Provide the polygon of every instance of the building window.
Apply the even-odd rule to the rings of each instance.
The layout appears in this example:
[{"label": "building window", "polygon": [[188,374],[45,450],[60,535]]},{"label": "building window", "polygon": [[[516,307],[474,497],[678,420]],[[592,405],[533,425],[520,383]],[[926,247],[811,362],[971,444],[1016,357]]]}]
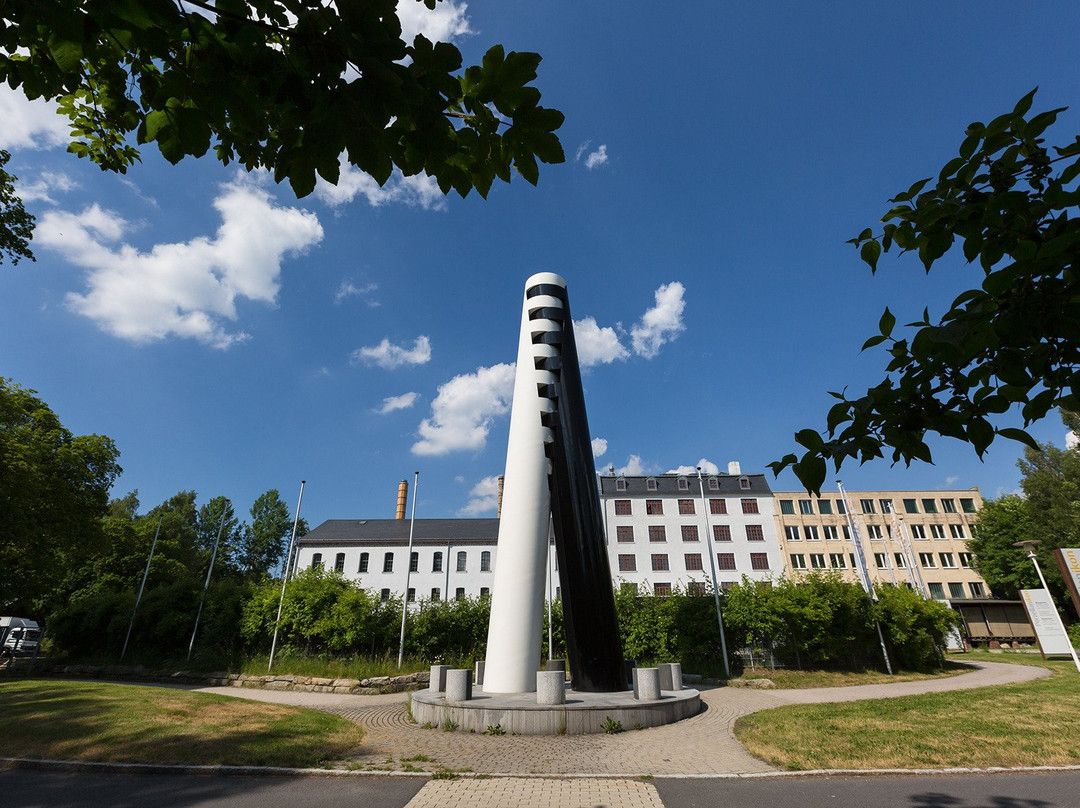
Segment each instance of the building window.
[{"label": "building window", "polygon": [[842,526],[843,539],[846,541],[851,541],[851,533],[848,525],[846,524]]},{"label": "building window", "polygon": [[965,537],[963,526],[962,524],[950,524],[950,529],[951,537],[955,539],[964,539]]},{"label": "building window", "polygon": [[860,499],[860,506],[863,514],[874,514],[875,510],[874,499]]},{"label": "building window", "polygon": [[833,541],[839,540],[839,536],[837,528],[835,525],[823,525],[822,529],[825,539]]},{"label": "building window", "polygon": [[407,602],[411,603],[415,602],[416,598],[416,592],[415,588],[411,587],[407,591]]},{"label": "building window", "polygon": [[836,499],[836,510],[837,514],[842,515],[846,515],[846,507],[844,503],[843,499]]},{"label": "building window", "polygon": [[780,500],[780,510],[782,514],[792,515],[795,513],[793,500]]},{"label": "building window", "polygon": [[931,534],[934,539],[944,539],[946,538],[944,526],[936,524],[930,525]]},{"label": "building window", "polygon": [[966,597],[962,583],[950,582],[948,585],[950,599],[965,599]]},{"label": "building window", "polygon": [[927,514],[936,514],[938,511],[936,501],[933,499],[926,498],[921,500],[923,512]]},{"label": "building window", "polygon": [[969,552],[959,552],[958,557],[959,563],[962,568],[970,568],[972,565],[973,554]]},{"label": "building window", "polygon": [[414,551],[410,555],[410,562],[409,571],[412,573],[418,572],[419,560],[419,553]]},{"label": "building window", "polygon": [[759,513],[757,500],[753,498],[745,498],[741,500],[742,514],[757,514]]},{"label": "building window", "polygon": [[631,500],[615,500],[615,515],[620,516],[628,516],[632,515]]},{"label": "building window", "polygon": [[874,540],[882,540],[883,538],[881,527],[877,525],[866,525],[869,539]]},{"label": "building window", "polygon": [[801,538],[798,526],[785,526],[785,536],[788,541],[800,541]]},{"label": "building window", "polygon": [[803,554],[790,554],[791,569],[796,570],[806,570],[806,565],[805,558]]},{"label": "building window", "polygon": [[835,569],[842,569],[846,568],[846,560],[843,553],[830,553],[829,558],[831,567]]},{"label": "building window", "polygon": [[656,583],[654,586],[654,595],[658,597],[666,597],[671,595],[671,583]]},{"label": "building window", "polygon": [[466,551],[458,551],[456,558],[456,572],[466,572],[467,564],[467,555]]},{"label": "building window", "polygon": [[678,499],[678,513],[681,515],[691,515],[695,514],[694,500],[690,499]]},{"label": "building window", "polygon": [[798,500],[799,510],[800,514],[807,515],[812,515],[814,512],[812,501],[808,499]]},{"label": "building window", "polygon": [[668,554],[651,554],[651,567],[653,571],[668,571],[669,567]]},{"label": "building window", "polygon": [[383,573],[392,573],[394,564],[394,552],[386,552],[384,556]]},{"label": "building window", "polygon": [[717,553],[717,568],[720,570],[736,570],[736,565],[734,553]]},{"label": "building window", "polygon": [[714,491],[718,491],[720,487],[718,478],[714,477],[708,477],[708,486],[709,490]]},{"label": "building window", "polygon": [[624,477],[620,477],[616,479],[616,491],[627,491],[627,481]]},{"label": "building window", "polygon": [[464,600],[466,596],[464,587],[457,587],[455,593],[455,598],[458,602]]},{"label": "building window", "polygon": [[634,542],[634,530],[633,526],[619,526],[616,528],[617,534],[617,542]]},{"label": "building window", "polygon": [[487,587],[480,587],[480,598],[485,599],[490,597],[490,589]]},{"label": "building window", "polygon": [[742,476],[739,480],[739,486],[741,490],[749,490],[751,487],[751,482],[748,477]]},{"label": "building window", "polygon": [[335,559],[335,572],[340,573],[344,573],[345,563],[345,553],[337,553]]},{"label": "building window", "polygon": [[646,500],[646,515],[663,515],[663,501],[654,499],[655,500]]},{"label": "building window", "polygon": [[705,584],[699,581],[687,583],[687,595],[691,597],[704,597],[707,593]]},{"label": "building window", "polygon": [[892,500],[888,499],[880,499],[879,504],[881,508],[881,513],[885,514],[889,514],[893,512],[893,504]]},{"label": "building window", "polygon": [[714,541],[721,542],[730,542],[732,539],[729,526],[725,525],[714,525],[713,527]]},{"label": "building window", "polygon": [[627,582],[620,582],[620,590],[622,593],[626,593],[637,596],[638,592],[638,587],[637,583]]},{"label": "building window", "polygon": [[981,582],[971,582],[968,584],[972,598],[985,598],[985,588]]},{"label": "building window", "polygon": [[390,588],[383,588],[380,592],[380,601],[386,602],[390,600],[391,592]]},{"label": "building window", "polygon": [[808,541],[818,541],[820,540],[817,527],[816,525],[803,525],[803,532],[804,538]]},{"label": "building window", "polygon": [[830,501],[825,499],[819,499],[817,504],[819,514],[826,515],[832,515],[832,505]]},{"label": "building window", "polygon": [[321,569],[323,565],[323,557],[321,553],[314,553],[312,557],[311,566],[312,569]]},{"label": "building window", "polygon": [[943,588],[941,583],[929,583],[928,585],[931,597],[937,600],[945,600]]},{"label": "building window", "polygon": [[648,530],[649,532],[649,542],[666,542],[666,528],[663,526],[649,526]]},{"label": "building window", "polygon": [[906,557],[901,553],[894,553],[895,566],[899,569],[906,569],[907,567]]},{"label": "building window", "polygon": [[874,553],[874,559],[876,568],[880,569],[884,569],[888,567],[887,553]]},{"label": "building window", "polygon": [[811,567],[814,569],[825,569],[826,566],[824,554],[810,554]]},{"label": "building window", "polygon": [[679,491],[689,491],[689,483],[686,477],[680,477],[677,481],[677,486]]},{"label": "building window", "polygon": [[439,551],[434,553],[432,565],[432,572],[443,572],[443,553]]},{"label": "building window", "polygon": [[685,542],[699,542],[699,536],[698,527],[695,525],[682,525],[681,528],[682,540]]},{"label": "building window", "polygon": [[648,478],[646,482],[646,486],[648,491],[658,491],[658,484],[656,478]]},{"label": "building window", "polygon": [[684,554],[685,569],[688,571],[701,571],[703,568],[702,556],[699,552],[694,554]]},{"label": "building window", "polygon": [[726,500],[722,499],[710,499],[710,513],[714,515],[723,515],[727,514],[726,504]]},{"label": "building window", "polygon": [[924,568],[936,568],[936,564],[933,553],[919,553],[918,557],[919,559],[919,564]]},{"label": "building window", "polygon": [[962,512],[967,513],[976,513],[976,509],[974,504],[974,500],[970,498],[961,498],[960,503]]},{"label": "building window", "polygon": [[913,539],[924,540],[927,538],[925,528],[923,525],[910,524],[911,535]]},{"label": "building window", "polygon": [[903,499],[904,508],[905,512],[909,514],[915,514],[919,513],[916,499]]},{"label": "building window", "polygon": [[948,552],[941,552],[939,556],[942,568],[952,569],[956,567],[953,554]]},{"label": "building window", "polygon": [[765,553],[750,553],[751,569],[754,570],[768,570],[769,566],[768,555]]},{"label": "building window", "polygon": [[636,572],[636,556],[633,554],[618,554],[618,567],[620,572]]},{"label": "building window", "polygon": [[435,587],[431,589],[430,596],[431,600],[436,602],[441,600],[441,591],[439,587]]},{"label": "building window", "polygon": [[359,559],[358,572],[361,573],[367,573],[369,569],[369,552],[362,552]]},{"label": "building window", "polygon": [[764,541],[763,529],[761,525],[745,525],[746,537],[748,541]]},{"label": "building window", "polygon": [[491,572],[491,551],[481,551],[481,572]]},{"label": "building window", "polygon": [[944,513],[949,513],[953,514],[957,512],[955,502],[955,500],[951,499],[942,499],[941,501]]}]

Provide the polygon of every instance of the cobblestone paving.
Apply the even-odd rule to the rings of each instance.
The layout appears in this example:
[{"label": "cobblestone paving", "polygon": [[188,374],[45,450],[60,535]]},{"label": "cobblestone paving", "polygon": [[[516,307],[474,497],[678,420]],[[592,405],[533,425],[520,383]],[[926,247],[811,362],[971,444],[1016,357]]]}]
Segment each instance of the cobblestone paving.
[{"label": "cobblestone paving", "polygon": [[576,781],[526,778],[500,778],[491,780],[431,781],[407,804],[406,808],[533,808],[540,806],[547,808],[591,808],[595,806],[609,806],[613,808],[664,808],[655,786],[638,781],[609,779],[604,780]]}]

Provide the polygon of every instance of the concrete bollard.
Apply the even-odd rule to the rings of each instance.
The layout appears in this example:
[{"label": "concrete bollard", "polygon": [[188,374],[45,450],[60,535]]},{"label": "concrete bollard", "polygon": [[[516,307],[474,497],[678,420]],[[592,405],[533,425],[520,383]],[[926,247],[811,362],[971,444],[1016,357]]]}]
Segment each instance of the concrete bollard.
[{"label": "concrete bollard", "polygon": [[451,667],[447,665],[432,665],[430,671],[429,690],[435,693],[444,692],[446,684],[446,673]]},{"label": "concrete bollard", "polygon": [[484,682],[485,664],[485,660],[475,660],[475,685],[482,687]]},{"label": "concrete bollard", "polygon": [[457,702],[470,700],[472,696],[472,677],[473,671],[469,669],[448,669],[446,675],[445,700],[449,702]]},{"label": "concrete bollard", "polygon": [[654,701],[659,700],[661,696],[660,679],[660,671],[656,668],[635,668],[635,698],[642,701]]},{"label": "concrete bollard", "polygon": [[634,698],[638,699],[638,669],[636,665],[630,669],[630,680]]},{"label": "concrete bollard", "polygon": [[565,672],[560,670],[537,671],[537,705],[556,705],[565,703]]},{"label": "concrete bollard", "polygon": [[683,686],[682,681],[681,663],[662,663],[658,665],[660,686],[661,690],[674,691],[681,691]]},{"label": "concrete bollard", "polygon": [[566,660],[562,659],[551,659],[546,662],[545,669],[547,671],[562,671],[565,675],[566,669]]}]

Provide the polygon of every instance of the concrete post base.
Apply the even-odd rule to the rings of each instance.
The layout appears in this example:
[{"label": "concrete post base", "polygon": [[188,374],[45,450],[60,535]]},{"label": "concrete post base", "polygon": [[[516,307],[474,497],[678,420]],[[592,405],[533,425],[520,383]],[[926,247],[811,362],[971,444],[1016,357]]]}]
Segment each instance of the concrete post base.
[{"label": "concrete post base", "polygon": [[467,701],[472,698],[472,679],[473,671],[469,669],[451,669],[446,671],[446,685],[445,698],[447,702],[458,702]]},{"label": "concrete post base", "polygon": [[538,705],[553,705],[564,704],[566,691],[564,671],[560,670],[537,671],[537,688],[536,692]]}]

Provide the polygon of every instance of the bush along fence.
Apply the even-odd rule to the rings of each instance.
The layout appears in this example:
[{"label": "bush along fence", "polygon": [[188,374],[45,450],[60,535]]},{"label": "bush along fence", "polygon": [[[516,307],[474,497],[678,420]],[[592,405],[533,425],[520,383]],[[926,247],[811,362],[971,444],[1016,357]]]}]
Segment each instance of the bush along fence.
[{"label": "bush along fence", "polygon": [[[879,586],[873,603],[858,586],[828,572],[769,583],[744,580],[722,594],[722,609],[732,672],[763,659],[773,666],[810,669],[859,669],[884,667],[874,621],[880,621],[894,667],[916,670],[937,667],[945,635],[959,620],[946,605],[925,600],[906,587]],[[288,584],[278,631],[283,671],[291,656],[378,658],[397,654],[402,599],[381,600],[379,594],[332,571],[304,570]],[[618,585],[616,596],[624,654],[642,665],[677,659],[686,671],[712,676],[722,675],[721,643],[712,593],[701,589],[659,597],[639,594]],[[485,656],[490,603],[487,597],[449,601],[422,601],[409,605],[405,652],[414,659],[465,664]],[[266,654],[270,647],[281,592],[280,582],[268,581],[241,591],[234,587],[211,592],[206,606],[212,616],[200,637],[204,646],[220,652],[217,658]],[[71,602],[51,622],[58,650],[74,656],[117,656],[131,608],[125,593]],[[143,651],[174,658],[187,644],[189,594],[169,591],[153,599],[155,607],[140,613],[135,632]],[[564,658],[565,650],[561,603],[552,603],[552,653],[548,655],[546,614],[542,657]]]}]

